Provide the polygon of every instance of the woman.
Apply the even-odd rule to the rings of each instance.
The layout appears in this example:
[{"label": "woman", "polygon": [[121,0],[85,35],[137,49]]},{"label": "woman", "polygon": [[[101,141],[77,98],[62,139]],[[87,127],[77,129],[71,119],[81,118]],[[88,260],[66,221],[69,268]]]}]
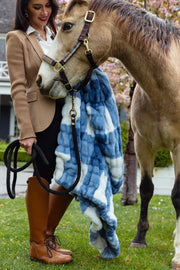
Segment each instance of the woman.
[{"label": "woman", "polygon": [[[35,82],[43,54],[47,53],[52,40],[56,33],[55,16],[57,15],[58,7],[56,0],[17,0],[16,6],[15,23],[14,30],[8,33],[6,42],[7,48],[7,57],[11,86],[11,94],[20,132],[20,145],[25,148],[28,154],[31,155],[32,147],[33,143],[37,143],[41,148],[45,154],[49,162],[49,166],[45,166],[40,159],[37,162],[38,168],[43,181],[48,187],[51,181],[55,167],[55,156],[54,152],[57,145],[57,136],[59,129],[61,118],[61,111],[64,101],[60,100],[54,101],[42,96]],[[35,176],[28,179],[28,184],[26,196],[26,203],[29,221],[30,233],[30,259],[37,260],[47,263],[64,264],[72,261],[72,251],[61,249],[55,240],[54,231],[59,222],[73,198],[70,194],[59,196],[50,194],[42,188]],[[58,190],[63,190],[62,186],[54,186],[53,189]]]}]

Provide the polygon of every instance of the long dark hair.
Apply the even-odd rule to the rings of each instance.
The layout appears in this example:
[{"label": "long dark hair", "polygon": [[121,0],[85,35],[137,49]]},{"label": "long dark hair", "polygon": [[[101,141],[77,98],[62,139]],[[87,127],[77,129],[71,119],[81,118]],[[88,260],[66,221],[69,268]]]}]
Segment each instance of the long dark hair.
[{"label": "long dark hair", "polygon": [[[16,3],[16,8],[14,25],[13,29],[16,30],[21,30],[25,32],[29,26],[29,21],[27,17],[25,15],[25,11],[27,8],[28,4],[30,0],[17,0]],[[59,7],[57,1],[55,0],[50,0],[52,7],[52,12],[48,22],[48,25],[54,33],[55,35],[56,33],[56,27],[55,18],[58,12]]]}]

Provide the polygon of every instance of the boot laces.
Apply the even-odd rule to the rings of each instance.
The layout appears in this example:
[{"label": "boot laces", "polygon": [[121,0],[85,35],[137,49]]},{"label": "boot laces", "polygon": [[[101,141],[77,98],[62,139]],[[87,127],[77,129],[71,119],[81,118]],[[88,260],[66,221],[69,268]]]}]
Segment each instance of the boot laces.
[{"label": "boot laces", "polygon": [[53,254],[51,250],[51,247],[47,245],[47,242],[46,245],[47,253],[50,259],[51,258],[53,257]]},{"label": "boot laces", "polygon": [[50,237],[46,238],[46,245],[51,249],[57,250],[56,249],[57,243],[60,247],[61,243],[61,242],[58,236],[54,235],[53,235]]},{"label": "boot laces", "polygon": [[52,258],[53,256],[52,250],[50,249],[52,249],[50,243],[49,239],[46,238],[46,233],[44,233],[44,240],[46,247],[48,256],[50,257],[48,258]]}]

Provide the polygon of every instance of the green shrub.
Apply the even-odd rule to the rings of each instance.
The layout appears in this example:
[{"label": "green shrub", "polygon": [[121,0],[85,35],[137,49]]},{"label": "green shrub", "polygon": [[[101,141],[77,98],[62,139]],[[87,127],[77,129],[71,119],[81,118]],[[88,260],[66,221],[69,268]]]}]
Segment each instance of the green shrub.
[{"label": "green shrub", "polygon": [[[21,147],[20,148],[18,152],[18,158],[17,158],[19,162],[27,162],[30,158],[30,157],[25,150]],[[3,161],[4,157],[4,153],[6,148],[8,145],[5,141],[0,141],[0,161]]]},{"label": "green shrub", "polygon": [[126,144],[127,142],[128,134],[129,126],[127,121],[125,121],[121,123],[121,133],[122,143],[123,153],[125,153]]},{"label": "green shrub", "polygon": [[163,151],[159,151],[156,153],[154,166],[157,167],[167,167],[171,165],[172,165],[172,161],[171,159],[170,152],[167,150],[161,150]]},{"label": "green shrub", "polygon": [[5,150],[7,146],[7,144],[4,140],[0,140],[0,150]]}]

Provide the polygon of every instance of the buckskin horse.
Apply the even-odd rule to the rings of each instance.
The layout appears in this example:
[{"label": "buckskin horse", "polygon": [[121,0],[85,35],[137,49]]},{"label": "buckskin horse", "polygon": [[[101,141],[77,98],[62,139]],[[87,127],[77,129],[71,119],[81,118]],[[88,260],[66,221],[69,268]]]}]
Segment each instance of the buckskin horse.
[{"label": "buckskin horse", "polygon": [[174,26],[168,21],[164,21],[151,14],[139,7],[123,0],[72,0],[68,3],[62,25],[47,56],[43,58],[43,62],[40,68],[37,82],[42,93],[53,98],[58,98],[66,96],[68,92],[72,90],[75,85],[80,82],[85,86],[94,68],[102,63],[109,57],[115,57],[121,60],[132,75],[138,84],[133,97],[131,109],[131,122],[134,133],[135,147],[136,154],[140,165],[141,173],[141,180],[140,189],[141,203],[140,216],[137,228],[137,234],[131,244],[131,247],[136,247],[140,248],[146,246],[145,236],[149,227],[148,218],[148,206],[153,194],[154,187],[152,181],[155,152],[162,149],[169,149],[171,153],[174,164],[175,176],[175,181],[171,197],[176,213],[176,232],[174,241],[175,255],[171,262],[174,269],[180,269],[180,30]]}]

